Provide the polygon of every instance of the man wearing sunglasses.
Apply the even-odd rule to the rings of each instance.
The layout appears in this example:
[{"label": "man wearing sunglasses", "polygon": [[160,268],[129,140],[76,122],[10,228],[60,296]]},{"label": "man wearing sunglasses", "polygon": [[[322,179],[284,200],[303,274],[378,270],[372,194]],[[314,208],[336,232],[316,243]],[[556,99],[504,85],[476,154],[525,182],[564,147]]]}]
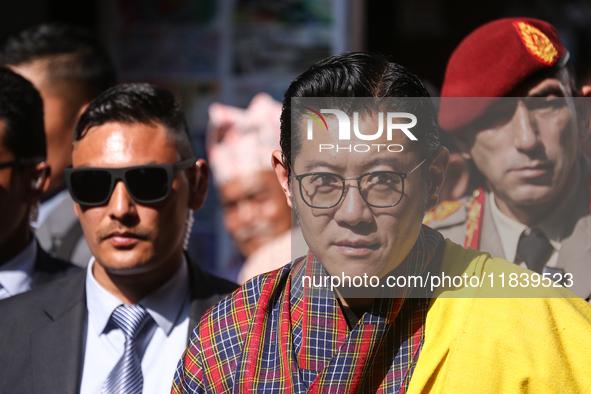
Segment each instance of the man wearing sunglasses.
[{"label": "man wearing sunglasses", "polygon": [[36,236],[40,244],[51,255],[82,267],[87,265],[91,255],[78,220],[72,209],[73,202],[67,191],[62,171],[71,164],[71,145],[75,126],[81,114],[93,98],[116,83],[116,71],[111,59],[93,35],[84,28],[61,24],[42,24],[21,31],[7,38],[0,48],[0,63],[31,81],[42,96],[44,107],[44,115],[47,144],[47,161],[52,169],[51,181],[47,190],[42,197],[37,220],[31,224],[36,228]]},{"label": "man wearing sunglasses", "polygon": [[34,219],[42,193],[48,186],[51,170],[45,160],[46,150],[43,122],[43,105],[39,94],[30,82],[5,68],[0,68],[0,300],[32,289],[77,270],[73,265],[50,257],[39,245],[31,230],[30,219]]},{"label": "man wearing sunglasses", "polygon": [[[181,360],[173,386],[173,393],[263,392],[354,393],[547,393],[584,391],[591,387],[588,368],[591,328],[591,306],[564,289],[527,289],[504,292],[497,276],[531,272],[445,240],[437,231],[421,224],[425,211],[435,205],[444,176],[449,152],[439,144],[434,108],[422,83],[414,74],[376,54],[348,53],[322,60],[297,78],[286,91],[281,121],[281,150],[273,153],[273,165],[289,204],[297,210],[302,232],[311,252],[280,269],[254,278],[205,314],[192,335],[191,344]],[[421,278],[441,278],[443,274],[456,279],[440,288],[421,285]],[[472,287],[485,273],[495,275],[497,286]],[[463,278],[472,278],[468,286],[457,281]],[[504,298],[522,296],[539,298]]]},{"label": "man wearing sunglasses", "polygon": [[105,393],[160,393],[168,391],[176,363],[187,343],[189,333],[204,312],[224,295],[235,289],[236,285],[201,271],[182,250],[191,226],[192,211],[201,208],[208,189],[209,170],[204,160],[195,160],[184,117],[170,92],[147,84],[127,84],[109,89],[94,100],[82,115],[75,132],[72,167],[65,172],[66,181],[89,246],[94,256],[85,272],[0,307],[0,318],[11,323],[0,327],[0,392]]}]

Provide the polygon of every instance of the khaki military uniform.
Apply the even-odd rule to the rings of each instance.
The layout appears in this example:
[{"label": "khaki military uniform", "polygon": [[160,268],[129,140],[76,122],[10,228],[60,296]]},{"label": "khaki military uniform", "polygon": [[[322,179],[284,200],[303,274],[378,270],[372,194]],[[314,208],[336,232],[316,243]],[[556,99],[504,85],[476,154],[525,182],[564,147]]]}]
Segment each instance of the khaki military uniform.
[{"label": "khaki military uniform", "polygon": [[[591,298],[591,162],[586,157],[582,157],[579,164],[579,181],[574,192],[573,201],[566,209],[567,218],[564,223],[561,239],[561,243],[555,267],[561,269],[566,273],[572,274],[573,285],[568,289],[583,298]],[[425,216],[424,223],[437,230],[452,241],[462,245],[490,253],[492,257],[506,258],[498,231],[493,218],[491,206],[492,202],[490,194],[478,188],[471,196],[457,201],[444,201]]]}]

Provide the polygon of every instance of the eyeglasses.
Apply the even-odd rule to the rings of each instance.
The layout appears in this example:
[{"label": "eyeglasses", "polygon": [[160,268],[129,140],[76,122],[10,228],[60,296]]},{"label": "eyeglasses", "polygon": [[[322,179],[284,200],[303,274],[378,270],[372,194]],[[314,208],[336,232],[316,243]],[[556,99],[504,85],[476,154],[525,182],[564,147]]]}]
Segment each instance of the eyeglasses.
[{"label": "eyeglasses", "polygon": [[403,173],[391,171],[376,171],[363,174],[359,177],[345,178],[335,173],[321,172],[314,172],[295,176],[299,183],[300,194],[304,202],[312,208],[323,209],[333,208],[339,204],[345,194],[345,180],[357,180],[358,189],[363,199],[369,206],[377,208],[384,208],[396,206],[401,201],[404,194],[404,179],[426,162],[426,157],[421,163],[407,173]]},{"label": "eyeglasses", "polygon": [[47,159],[39,157],[33,157],[35,158],[17,159],[11,161],[0,163],[0,169],[17,166],[20,167],[30,164],[35,164],[45,160]]},{"label": "eyeglasses", "polygon": [[123,181],[129,194],[136,202],[145,204],[163,201],[170,195],[171,187],[175,172],[189,168],[194,165],[194,159],[189,159],[173,164],[158,164],[137,166],[121,168],[65,168],[64,173],[67,187],[74,201],[85,206],[98,206],[106,204],[110,198],[118,179]]}]

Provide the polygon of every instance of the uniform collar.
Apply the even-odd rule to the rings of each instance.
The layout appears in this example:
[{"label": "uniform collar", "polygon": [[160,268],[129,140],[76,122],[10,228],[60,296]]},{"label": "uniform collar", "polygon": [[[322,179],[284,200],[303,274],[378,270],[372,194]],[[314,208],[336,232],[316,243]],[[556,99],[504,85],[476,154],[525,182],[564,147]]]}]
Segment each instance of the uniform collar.
[{"label": "uniform collar", "polygon": [[[563,235],[571,210],[575,205],[576,196],[580,193],[580,186],[585,182],[577,182],[566,197],[560,203],[557,208],[536,227],[542,231],[556,251],[560,250]],[[506,260],[513,262],[515,261],[519,239],[521,235],[524,231],[529,232],[531,228],[509,217],[499,210],[495,200],[494,194],[491,190],[488,197],[491,202],[491,213],[501,241]]]}]

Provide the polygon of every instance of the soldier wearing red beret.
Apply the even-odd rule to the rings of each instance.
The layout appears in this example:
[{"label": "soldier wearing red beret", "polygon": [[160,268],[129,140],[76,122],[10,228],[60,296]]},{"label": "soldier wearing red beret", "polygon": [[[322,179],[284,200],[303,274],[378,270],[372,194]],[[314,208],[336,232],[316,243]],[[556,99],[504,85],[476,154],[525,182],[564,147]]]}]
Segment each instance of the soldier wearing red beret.
[{"label": "soldier wearing red beret", "polygon": [[470,198],[456,202],[444,202],[428,215],[426,222],[452,240],[523,266],[564,284],[576,294],[584,298],[591,297],[591,213],[591,164],[580,149],[584,137],[577,113],[578,102],[573,97],[590,95],[591,87],[587,85],[577,92],[568,52],[553,26],[543,21],[527,18],[505,18],[483,25],[466,37],[455,50],[447,65],[438,117],[441,128],[453,134],[465,158],[472,160],[486,179],[487,189],[476,189]]}]

